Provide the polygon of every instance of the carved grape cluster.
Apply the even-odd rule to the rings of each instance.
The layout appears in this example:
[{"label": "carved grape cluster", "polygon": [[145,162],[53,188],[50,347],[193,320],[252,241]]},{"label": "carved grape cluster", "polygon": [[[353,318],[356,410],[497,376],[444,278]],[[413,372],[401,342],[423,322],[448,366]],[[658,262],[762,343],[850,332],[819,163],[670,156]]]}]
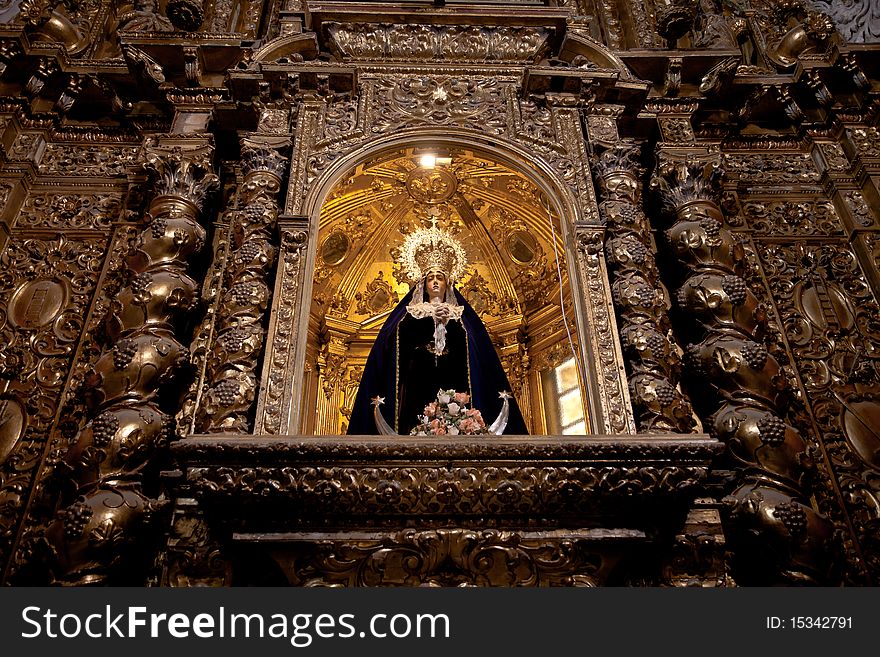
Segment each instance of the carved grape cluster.
[{"label": "carved grape cluster", "polygon": [[113,437],[118,430],[120,425],[119,418],[113,412],[107,411],[97,416],[92,422],[93,444],[97,447],[104,447],[110,443]]},{"label": "carved grape cluster", "polygon": [[700,222],[701,227],[709,237],[717,237],[720,233],[722,226],[721,222],[711,217],[705,217]]},{"label": "carved grape cluster", "polygon": [[134,277],[131,282],[131,287],[134,297],[140,302],[145,303],[149,300],[150,296],[148,289],[153,281],[153,275],[148,272],[144,272]]},{"label": "carved grape cluster", "polygon": [[251,333],[245,329],[235,328],[222,334],[218,338],[218,343],[226,352],[236,352],[241,351],[243,347],[250,337]]},{"label": "carved grape cluster", "polygon": [[697,344],[692,344],[688,346],[684,356],[684,361],[685,367],[695,375],[698,376],[704,376],[707,374],[700,355],[700,346]]},{"label": "carved grape cluster", "polygon": [[668,343],[659,333],[651,333],[646,340],[646,344],[653,354],[663,354],[666,350]]},{"label": "carved grape cluster", "polygon": [[236,261],[246,263],[252,261],[260,255],[261,249],[257,243],[253,242],[245,242],[237,252],[235,257]]},{"label": "carved grape cluster", "polygon": [[768,356],[768,352],[764,346],[751,341],[746,341],[741,348],[741,352],[745,361],[752,369],[761,370],[767,362]]},{"label": "carved grape cluster", "polygon": [[649,286],[645,284],[641,284],[637,286],[636,291],[638,298],[641,304],[646,307],[653,307],[655,300],[655,291]]},{"label": "carved grape cluster", "polygon": [[229,293],[235,303],[241,306],[245,306],[251,304],[253,298],[258,296],[260,287],[253,283],[243,282],[245,283],[238,283],[230,288]]},{"label": "carved grape cluster", "polygon": [[634,207],[630,204],[617,205],[614,212],[608,213],[609,218],[615,223],[619,225],[636,226],[640,223],[641,216],[637,208]]},{"label": "carved grape cluster", "polygon": [[767,414],[757,422],[757,427],[762,443],[773,446],[781,444],[785,439],[786,425],[781,419],[771,414]]},{"label": "carved grape cluster", "polygon": [[[629,236],[617,242],[618,251],[616,259],[619,262],[624,263],[628,260],[635,264],[639,265],[644,264],[648,256],[648,251],[644,244],[643,244],[633,237]],[[609,250],[613,249],[613,243],[609,243]]]},{"label": "carved grape cluster", "polygon": [[239,393],[239,385],[233,380],[226,379],[220,382],[212,388],[212,393],[223,406],[232,406],[238,401]]},{"label": "carved grape cluster", "polygon": [[122,339],[114,345],[112,353],[114,366],[117,370],[121,370],[128,366],[132,361],[137,352],[137,345],[133,340],[127,339]]},{"label": "carved grape cluster", "polygon": [[774,516],[781,521],[791,536],[796,537],[802,535],[807,530],[807,516],[805,511],[801,505],[793,501],[792,502],[776,505],[773,509]]},{"label": "carved grape cluster", "polygon": [[258,201],[250,204],[244,209],[244,213],[246,221],[251,224],[265,221],[266,217],[271,217],[273,208],[267,203]]},{"label": "carved grape cluster", "polygon": [[167,220],[164,218],[158,218],[153,220],[150,226],[151,235],[154,239],[158,239],[162,238],[165,234],[167,229]]},{"label": "carved grape cluster", "polygon": [[669,384],[665,382],[661,382],[655,388],[658,401],[664,406],[670,406],[677,398],[677,391]]},{"label": "carved grape cluster", "polygon": [[84,498],[79,498],[75,503],[65,509],[59,511],[58,518],[62,521],[65,537],[70,540],[74,540],[79,538],[90,521],[93,514],[92,508],[84,502]]},{"label": "carved grape cluster", "polygon": [[736,306],[742,305],[746,301],[748,289],[746,283],[741,277],[733,275],[723,276],[721,285],[723,290],[730,299],[732,304]]}]

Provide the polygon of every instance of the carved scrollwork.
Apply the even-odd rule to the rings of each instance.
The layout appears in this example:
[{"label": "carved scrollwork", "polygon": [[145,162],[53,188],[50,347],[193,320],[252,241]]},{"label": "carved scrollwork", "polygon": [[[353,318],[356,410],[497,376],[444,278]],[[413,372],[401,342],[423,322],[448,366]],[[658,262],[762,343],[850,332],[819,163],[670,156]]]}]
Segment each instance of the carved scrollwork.
[{"label": "carved scrollwork", "polygon": [[506,586],[596,586],[603,583],[616,559],[606,554],[588,533],[568,532],[558,535],[518,531],[478,530],[451,528],[424,531],[406,530],[395,533],[382,540],[330,535],[320,541],[287,544],[275,557],[294,585],[314,587],[339,586],[424,586],[429,587]]},{"label": "carved scrollwork", "polygon": [[801,153],[771,154],[737,154],[726,154],[724,161],[725,170],[730,174],[738,175],[740,179],[755,185],[770,187],[783,184],[817,185],[820,181],[820,175],[813,160],[809,154]]},{"label": "carved scrollwork", "polygon": [[[872,535],[878,519],[879,497],[868,472],[880,471],[878,431],[878,399],[874,389],[880,380],[878,363],[874,355],[880,340],[880,328],[874,318],[880,310],[851,248],[842,239],[824,244],[803,244],[791,249],[774,243],[760,244],[757,253],[781,319],[781,327],[791,347],[791,354],[822,437],[821,447],[828,458],[829,472],[820,473],[836,480],[851,503],[849,507],[858,542],[870,568],[880,560]],[[846,522],[834,500],[825,499],[823,507],[839,524]],[[817,460],[816,468],[826,468],[824,462]]]},{"label": "carved scrollwork", "polygon": [[603,396],[603,411],[606,415],[609,432],[616,433],[635,430],[629,399],[628,390],[622,385],[617,384],[618,377],[610,374],[617,369],[621,357],[620,348],[613,325],[613,309],[606,291],[604,260],[600,255],[602,251],[603,236],[602,231],[584,230],[577,234],[577,252],[584,278],[584,287],[591,315],[598,338],[594,350],[600,372],[606,373],[605,380],[609,382]]},{"label": "carved scrollwork", "polygon": [[121,210],[121,200],[119,196],[106,194],[92,195],[45,193],[33,193],[28,195],[16,222],[17,228],[46,229],[107,229],[118,217]]},{"label": "carved scrollwork", "polygon": [[5,501],[0,510],[0,552],[8,556],[28,501],[26,493],[33,485],[43,494],[35,480],[40,476],[41,459],[52,439],[50,431],[63,399],[64,386],[74,359],[77,344],[86,328],[84,319],[103,265],[107,238],[94,232],[89,238],[58,237],[51,239],[14,237],[7,243],[0,260],[0,375],[0,496]]},{"label": "carved scrollwork", "polygon": [[330,23],[327,29],[337,49],[348,59],[432,60],[476,62],[496,61],[531,61],[542,51],[550,31],[540,27],[430,25],[408,24],[392,25],[369,23]]},{"label": "carved scrollwork", "polygon": [[341,140],[351,136],[358,125],[358,101],[340,100],[328,104],[324,125],[324,137],[331,140]]},{"label": "carved scrollwork", "polygon": [[208,586],[228,586],[231,582],[231,565],[224,556],[223,547],[216,539],[210,525],[193,500],[186,498],[178,498],[173,514],[171,530],[167,545],[167,551],[162,580],[163,585],[173,587]]},{"label": "carved scrollwork", "polygon": [[707,471],[702,468],[675,466],[610,467],[523,467],[519,468],[488,466],[439,467],[426,465],[409,467],[286,466],[282,467],[245,466],[212,468],[194,467],[188,470],[188,481],[196,497],[207,504],[229,503],[235,495],[239,504],[245,498],[258,497],[266,504],[295,504],[303,517],[317,518],[323,515],[340,515],[348,518],[370,516],[480,514],[528,516],[554,509],[553,514],[583,512],[595,504],[598,496],[618,496],[628,499],[686,495],[700,484]]},{"label": "carved scrollwork", "polygon": [[383,272],[380,271],[372,281],[368,282],[365,291],[357,293],[355,299],[357,303],[356,310],[358,314],[369,316],[373,316],[391,308],[399,301],[399,296],[389,283],[385,279]]},{"label": "carved scrollwork", "polygon": [[379,80],[377,86],[377,109],[372,131],[379,133],[388,133],[403,127],[422,125],[446,125],[475,128],[493,134],[503,134],[506,124],[505,105],[501,91],[502,84],[493,79],[484,78],[407,76]]},{"label": "carved scrollwork", "polygon": [[779,201],[770,202],[749,202],[742,206],[743,213],[750,227],[759,235],[833,235],[842,233],[843,227],[832,202],[826,201],[805,201],[801,202]]},{"label": "carved scrollwork", "polygon": [[94,146],[79,144],[48,144],[39,163],[38,170],[44,174],[79,176],[124,176],[127,170],[135,166],[138,160],[138,148],[134,146],[120,147],[109,147],[108,145]]},{"label": "carved scrollwork", "polygon": [[298,332],[296,324],[290,323],[299,302],[301,271],[304,266],[304,257],[309,235],[308,231],[289,226],[282,228],[279,269],[280,285],[280,298],[275,308],[277,315],[282,321],[271,337],[271,357],[264,367],[263,380],[264,393],[257,411],[257,432],[276,433],[281,429],[285,405],[291,403],[285,396],[288,386],[285,380]]}]

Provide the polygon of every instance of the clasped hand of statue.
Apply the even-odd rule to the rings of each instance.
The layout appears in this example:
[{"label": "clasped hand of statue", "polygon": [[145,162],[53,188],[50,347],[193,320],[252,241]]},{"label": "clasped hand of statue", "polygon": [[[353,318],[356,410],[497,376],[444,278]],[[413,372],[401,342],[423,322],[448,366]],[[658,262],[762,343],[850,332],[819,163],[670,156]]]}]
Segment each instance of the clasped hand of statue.
[{"label": "clasped hand of statue", "polygon": [[449,305],[444,303],[439,303],[441,304],[436,304],[438,307],[434,309],[434,318],[445,325],[450,317],[450,309]]}]

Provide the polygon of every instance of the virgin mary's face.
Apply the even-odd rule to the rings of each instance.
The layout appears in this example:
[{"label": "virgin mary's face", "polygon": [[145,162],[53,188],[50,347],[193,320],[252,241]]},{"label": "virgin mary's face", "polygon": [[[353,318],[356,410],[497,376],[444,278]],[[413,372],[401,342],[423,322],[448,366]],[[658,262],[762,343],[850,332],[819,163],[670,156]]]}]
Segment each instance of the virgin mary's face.
[{"label": "virgin mary's face", "polygon": [[445,298],[447,287],[447,282],[445,274],[438,270],[433,270],[427,274],[425,282],[425,288],[430,300],[437,299],[441,301]]}]

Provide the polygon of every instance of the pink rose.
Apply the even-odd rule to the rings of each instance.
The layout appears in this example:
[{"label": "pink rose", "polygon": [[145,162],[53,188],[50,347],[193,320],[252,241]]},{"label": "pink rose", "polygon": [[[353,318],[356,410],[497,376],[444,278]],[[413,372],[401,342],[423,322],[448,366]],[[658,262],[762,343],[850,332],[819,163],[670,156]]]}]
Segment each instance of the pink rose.
[{"label": "pink rose", "polygon": [[470,398],[468,393],[460,392],[456,392],[454,396],[455,401],[461,404],[466,404],[469,402]]},{"label": "pink rose", "polygon": [[432,402],[425,406],[424,412],[427,417],[434,417],[438,410],[438,406],[436,402]]}]

